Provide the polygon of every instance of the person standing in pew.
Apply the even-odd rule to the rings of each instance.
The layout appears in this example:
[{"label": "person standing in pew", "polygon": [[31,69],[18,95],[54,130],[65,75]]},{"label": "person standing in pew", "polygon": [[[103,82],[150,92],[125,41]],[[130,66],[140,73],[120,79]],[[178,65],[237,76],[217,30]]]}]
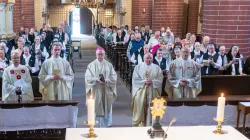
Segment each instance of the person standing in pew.
[{"label": "person standing in pew", "polygon": [[17,101],[18,99],[16,92],[21,92],[23,101],[30,101],[34,100],[33,92],[31,82],[32,84],[32,80],[30,76],[29,69],[26,67],[20,64],[20,56],[18,51],[16,50],[15,50],[11,52],[12,65],[8,66],[4,71],[2,78],[3,79],[2,94],[2,101]]},{"label": "person standing in pew", "polygon": [[181,58],[178,58],[172,62],[170,68],[168,78],[170,84],[173,88],[173,98],[196,98],[196,96],[200,93],[202,89],[201,84],[201,73],[199,64],[194,61],[195,60],[189,59],[190,52],[190,48],[184,47],[181,51]]},{"label": "person standing in pew", "polygon": [[237,45],[233,45],[227,55],[227,59],[230,63],[230,64],[227,69],[227,72],[226,73],[230,75],[243,75],[243,65],[242,60],[243,56],[239,53],[239,47]]},{"label": "person standing in pew", "polygon": [[43,95],[42,100],[72,100],[72,90],[74,78],[74,75],[71,67],[68,61],[67,61],[60,57],[60,55],[62,48],[62,44],[59,42],[54,42],[52,45],[52,56],[43,63],[38,77],[41,83],[40,88],[40,93]]},{"label": "person standing in pew", "polygon": [[168,64],[168,62],[166,58],[163,58],[163,51],[160,47],[156,52],[156,55],[153,59],[153,63],[157,65],[162,69],[164,78],[163,77],[162,87],[162,91],[161,96],[167,96],[166,91],[165,93],[165,88],[167,76],[169,71],[169,68],[170,64]]},{"label": "person standing in pew", "polygon": [[136,35],[135,33],[135,40],[131,40],[128,46],[127,51],[127,56],[130,63],[131,60],[131,56],[135,53],[139,51],[137,50],[142,50],[140,49],[144,46],[144,42],[141,38],[141,34],[137,33]]},{"label": "person standing in pew", "polygon": [[223,46],[220,46],[218,47],[219,51],[220,52],[218,52],[222,59],[222,65],[219,70],[219,74],[224,75],[228,74],[225,72],[227,72],[226,69],[231,65],[232,65],[233,62],[231,60],[228,64],[227,53],[226,55],[226,50],[225,46],[221,45]]},{"label": "person standing in pew", "polygon": [[215,46],[213,44],[209,44],[208,47],[208,53],[203,54],[203,55],[200,60],[200,63],[202,68],[201,69],[201,74],[204,75],[218,75],[219,73],[219,69],[222,65],[222,59],[220,55],[215,51]]},{"label": "person standing in pew", "polygon": [[35,55],[31,55],[30,52],[29,48],[30,47],[26,46],[23,48],[23,52],[24,52],[21,56],[20,60],[20,64],[25,65],[30,71],[31,76],[39,70],[39,66],[37,62],[36,64],[36,60]]},{"label": "person standing in pew", "polygon": [[150,53],[148,53],[144,55],[144,63],[142,63],[138,65],[134,68],[132,79],[132,106],[133,118],[132,122],[135,127],[139,126],[139,124],[141,124],[145,126],[149,126],[151,123],[152,118],[150,108],[150,104],[154,98],[160,97],[161,96],[162,84],[163,76],[161,68],[157,65],[153,64],[153,55]]},{"label": "person standing in pew", "polygon": [[250,75],[250,57],[248,57],[245,62],[244,66],[243,71],[245,74]]},{"label": "person standing in pew", "polygon": [[120,30],[117,31],[117,36],[115,37],[113,41],[114,43],[117,47],[121,47],[125,44],[124,37],[126,37],[122,35],[122,31]]},{"label": "person standing in pew", "polygon": [[147,44],[142,47],[144,48],[141,48],[136,52],[132,55],[131,60],[131,62],[137,65],[138,64],[140,64],[144,62],[144,54],[150,53],[149,52],[149,44],[148,46]]},{"label": "person standing in pew", "polygon": [[96,119],[99,123],[95,126],[100,127],[111,127],[112,123],[112,105],[116,99],[117,95],[116,86],[117,79],[117,75],[111,63],[104,59],[105,53],[104,49],[102,47],[98,47],[96,51],[96,55],[97,59],[90,63],[87,68],[85,75],[86,100],[87,99],[91,98],[95,99],[95,109]]}]

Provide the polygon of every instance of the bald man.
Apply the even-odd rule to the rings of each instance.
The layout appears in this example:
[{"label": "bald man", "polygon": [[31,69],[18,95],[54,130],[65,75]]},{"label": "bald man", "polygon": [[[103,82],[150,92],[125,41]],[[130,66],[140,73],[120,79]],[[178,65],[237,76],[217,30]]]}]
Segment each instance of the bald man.
[{"label": "bald man", "polygon": [[98,47],[96,51],[96,60],[95,60],[88,65],[85,75],[85,77],[86,99],[90,98],[91,95],[95,100],[95,109],[96,119],[99,123],[95,126],[100,127],[110,127],[112,124],[112,105],[115,100],[116,100],[117,94],[116,89],[117,75],[111,63],[104,59],[105,55],[105,51],[102,47]]},{"label": "bald man", "polygon": [[190,53],[190,49],[185,47],[181,49],[181,56],[183,57],[178,58],[172,62],[169,72],[169,76],[168,76],[170,84],[173,88],[173,98],[196,98],[196,97],[201,91],[201,75],[200,66],[194,60],[190,59],[189,58]]},{"label": "bald man", "polygon": [[162,88],[163,74],[161,68],[157,65],[152,63],[153,61],[153,55],[150,53],[148,53],[144,55],[144,63],[138,64],[134,69],[132,80],[132,101],[133,121],[133,126],[138,126],[142,123],[145,126],[149,126],[151,122],[151,117],[152,119],[150,108],[150,104],[154,98],[160,97]]},{"label": "bald man", "polygon": [[33,92],[31,82],[32,84],[32,80],[30,76],[29,70],[26,66],[20,65],[20,56],[18,51],[16,50],[14,51],[12,51],[11,56],[12,61],[12,65],[11,65],[5,69],[2,77],[3,81],[2,92],[2,101],[17,101],[18,99],[18,95],[17,97],[16,92],[21,92],[23,101],[30,101],[34,100]]},{"label": "bald man", "polygon": [[208,36],[204,36],[203,39],[203,41],[201,45],[201,50],[202,52],[207,53],[208,51],[208,46],[210,42],[210,37]]},{"label": "bald man", "polygon": [[158,41],[160,37],[160,31],[156,31],[154,36],[150,38],[149,42],[148,43],[149,47],[150,45],[150,49],[151,49],[160,42],[158,42]]}]

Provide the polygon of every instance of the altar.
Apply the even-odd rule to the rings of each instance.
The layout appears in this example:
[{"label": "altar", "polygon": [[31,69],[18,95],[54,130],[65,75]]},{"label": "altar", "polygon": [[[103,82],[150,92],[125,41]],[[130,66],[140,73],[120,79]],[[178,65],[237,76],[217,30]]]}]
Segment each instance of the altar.
[{"label": "altar", "polygon": [[[248,138],[247,138],[231,126],[223,126],[223,128],[222,129],[228,132],[227,134],[219,135],[213,133],[212,131],[216,129],[216,126],[173,126],[175,127],[171,127],[167,133],[168,135],[167,140],[248,140]],[[93,140],[151,140],[149,135],[147,133],[148,127],[125,127],[123,128],[95,128],[95,133],[99,136],[96,138],[91,139]],[[89,129],[87,128],[67,128],[66,131],[66,139],[64,140],[86,140],[88,139],[84,137],[84,134],[88,133]],[[163,138],[154,138],[154,140],[163,140]],[[163,129],[166,130],[167,126],[164,126]]]}]

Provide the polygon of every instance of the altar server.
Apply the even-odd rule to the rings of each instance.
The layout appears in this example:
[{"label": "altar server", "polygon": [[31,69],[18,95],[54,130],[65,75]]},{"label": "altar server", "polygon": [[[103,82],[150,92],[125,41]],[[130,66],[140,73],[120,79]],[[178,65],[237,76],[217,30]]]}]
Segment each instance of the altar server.
[{"label": "altar server", "polygon": [[133,73],[132,82],[132,101],[133,121],[133,126],[139,126],[140,124],[148,126],[150,125],[152,116],[151,117],[150,104],[154,98],[159,97],[161,94],[162,86],[163,76],[161,68],[157,65],[152,63],[153,59],[153,55],[150,53],[148,53],[144,55],[144,63],[138,64],[135,68]]},{"label": "altar server", "polygon": [[59,42],[54,42],[52,46],[52,57],[48,59],[43,63],[38,77],[41,83],[40,88],[40,93],[41,91],[43,97],[41,98],[44,100],[71,100],[72,98],[72,90],[74,78],[74,75],[71,67],[68,61],[65,60],[60,57],[61,50],[63,45]]},{"label": "altar server", "polygon": [[32,87],[31,82],[32,84],[32,80],[30,76],[29,70],[26,66],[20,65],[20,57],[19,52],[15,50],[16,51],[12,51],[11,56],[12,61],[12,65],[11,65],[5,69],[2,77],[3,81],[2,92],[2,101],[17,101],[18,99],[16,92],[21,92],[23,101],[29,101],[34,100]]},{"label": "altar server", "polygon": [[170,83],[172,87],[173,85],[173,97],[176,98],[196,98],[196,97],[201,91],[201,77],[200,66],[194,60],[190,59],[189,58],[190,53],[190,49],[185,47],[181,49],[181,56],[183,57],[178,58],[172,62],[171,66],[170,67],[170,73],[168,77]]},{"label": "altar server", "polygon": [[99,123],[98,122],[97,127],[110,127],[112,124],[112,105],[116,99],[117,95],[116,86],[117,79],[117,75],[111,63],[104,59],[105,53],[104,49],[102,47],[98,47],[96,51],[96,55],[97,59],[90,63],[87,68],[85,75],[86,98],[87,100],[91,95],[95,100],[95,107],[96,119]]}]

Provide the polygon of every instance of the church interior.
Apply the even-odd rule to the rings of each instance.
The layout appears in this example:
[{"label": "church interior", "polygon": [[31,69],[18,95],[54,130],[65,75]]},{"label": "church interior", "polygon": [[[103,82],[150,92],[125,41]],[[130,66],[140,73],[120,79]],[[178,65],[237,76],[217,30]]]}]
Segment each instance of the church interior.
[{"label": "church interior", "polygon": [[159,139],[178,140],[245,140],[250,139],[250,90],[249,86],[250,78],[250,0],[0,0],[0,113],[0,140],[81,140],[86,139],[109,140]]}]

